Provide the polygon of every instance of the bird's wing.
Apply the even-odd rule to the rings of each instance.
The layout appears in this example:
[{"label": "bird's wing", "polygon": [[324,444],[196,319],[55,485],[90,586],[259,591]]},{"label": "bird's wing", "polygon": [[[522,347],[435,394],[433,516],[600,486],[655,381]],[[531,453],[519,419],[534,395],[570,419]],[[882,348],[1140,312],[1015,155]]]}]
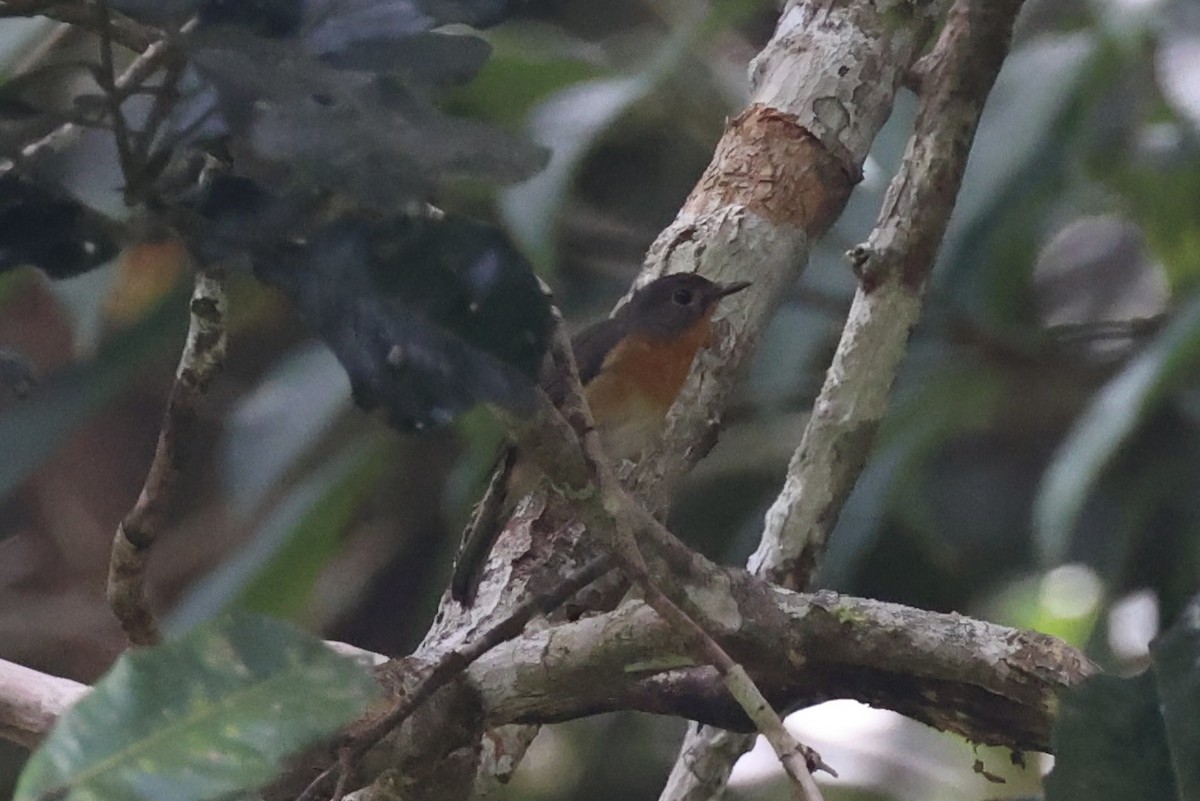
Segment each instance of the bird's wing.
[{"label": "bird's wing", "polygon": [[[500,453],[487,488],[475,509],[471,520],[463,534],[456,559],[451,581],[451,596],[466,606],[473,602],[482,570],[503,526],[504,518],[521,495],[531,490],[529,478],[513,480],[513,473],[518,461],[516,449],[506,446]],[[577,361],[581,382],[586,385],[601,372],[605,359],[621,339],[622,326],[610,318],[587,327],[573,338],[572,345]],[[554,404],[560,405],[563,398],[563,382],[560,375],[543,376],[543,387]],[[527,469],[516,472],[528,473]]]}]

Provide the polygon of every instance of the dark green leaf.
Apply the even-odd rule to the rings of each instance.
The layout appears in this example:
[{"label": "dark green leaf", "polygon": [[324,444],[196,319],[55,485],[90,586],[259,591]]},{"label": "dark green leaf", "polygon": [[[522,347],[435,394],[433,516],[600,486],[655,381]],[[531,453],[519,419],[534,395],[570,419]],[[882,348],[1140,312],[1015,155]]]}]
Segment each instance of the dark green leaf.
[{"label": "dark green leaf", "polygon": [[1200,596],[1196,596],[1185,609],[1176,623],[1155,642],[1152,650],[1154,673],[1157,683],[1161,712],[1165,722],[1167,743],[1169,747],[1178,790],[1178,798],[1182,801],[1200,801]]},{"label": "dark green leaf", "polygon": [[1056,760],[1054,770],[1045,778],[1046,801],[1167,801],[1178,797],[1170,766],[1170,757],[1153,676],[1148,671],[1130,680],[1101,674],[1064,693],[1058,722],[1052,738]]},{"label": "dark green leaf", "polygon": [[62,717],[45,742],[31,758],[18,785],[16,800],[83,799],[122,801],[198,801],[255,790],[274,778],[286,756],[330,734],[362,712],[378,689],[369,671],[352,660],[335,654],[316,639],[280,622],[236,615],[197,629],[179,640],[158,647],[126,653],[88,695]]}]

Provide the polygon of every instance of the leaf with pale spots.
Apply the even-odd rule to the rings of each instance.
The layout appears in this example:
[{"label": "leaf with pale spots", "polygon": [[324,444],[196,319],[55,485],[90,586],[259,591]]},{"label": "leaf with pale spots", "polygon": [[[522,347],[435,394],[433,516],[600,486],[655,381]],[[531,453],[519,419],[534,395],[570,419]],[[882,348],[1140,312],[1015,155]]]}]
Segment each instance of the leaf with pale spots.
[{"label": "leaf with pale spots", "polygon": [[162,646],[125,653],[87,696],[65,713],[27,765],[18,784],[15,801],[86,800],[204,801],[249,792],[268,783],[282,768],[285,757],[329,735],[362,713],[378,689],[367,667],[332,652],[318,640],[287,625],[264,618],[235,615],[197,628],[182,638]]}]

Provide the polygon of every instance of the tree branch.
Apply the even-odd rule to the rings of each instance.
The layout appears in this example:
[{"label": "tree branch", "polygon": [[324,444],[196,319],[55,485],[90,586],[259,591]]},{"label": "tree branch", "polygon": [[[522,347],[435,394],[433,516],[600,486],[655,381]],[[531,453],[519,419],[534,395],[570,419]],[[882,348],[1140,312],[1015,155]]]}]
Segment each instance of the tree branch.
[{"label": "tree branch", "polygon": [[[865,465],[911,331],[919,316],[923,292],[950,217],[985,101],[1007,53],[1012,27],[1023,0],[956,0],[934,50],[919,62],[921,97],[913,133],[900,168],[890,185],[877,223],[867,243],[851,252],[862,279],[829,371],[799,445],[792,458],[783,487],[767,513],[759,546],[748,563],[755,574],[783,586],[803,589],[811,585],[843,505]],[[718,796],[736,760],[754,741],[750,737],[692,724],[660,801],[687,801]]]},{"label": "tree branch", "polygon": [[65,710],[87,692],[87,686],[73,681],[49,675],[0,659],[0,737],[31,749],[35,747]]},{"label": "tree branch", "polygon": [[223,363],[226,348],[224,276],[215,271],[197,273],[190,303],[190,324],[185,347],[176,373],[152,463],[143,488],[134,506],[118,526],[112,548],[107,589],[108,601],[132,645],[152,645],[161,639],[157,623],[146,599],[144,570],[153,545],[165,521],[174,497],[177,479],[194,447],[197,435],[198,410],[210,382]]},{"label": "tree branch", "polygon": [[651,246],[640,281],[677,271],[697,271],[714,280],[751,279],[755,284],[728,302],[729,337],[702,357],[669,417],[663,445],[643,458],[636,472],[636,489],[654,511],[664,510],[681,476],[705,453],[745,360],[753,351],[774,310],[807,265],[810,242],[826,232],[847,201],[875,137],[888,115],[901,82],[950,4],[945,0],[911,4],[904,15],[885,14],[872,4],[835,0],[788,0],[773,37],[750,65],[752,92],[750,105],[729,124],[710,164],[676,218]]},{"label": "tree branch", "polygon": [[[765,585],[740,571],[728,570],[720,636],[753,675],[773,703],[785,707],[838,698],[853,698],[898,712],[977,742],[1048,752],[1059,692],[1098,670],[1084,655],[1054,638],[962,617],[829,593],[801,594]],[[482,723],[492,727],[515,723],[550,723],[623,708],[673,715],[744,729],[751,725],[712,667],[696,665],[680,635],[645,604],[632,601],[609,613],[534,629],[489,651],[467,668],[460,683],[469,687]],[[81,693],[80,685],[0,661],[0,737],[27,744],[36,741]],[[386,692],[395,698],[426,674],[428,663],[415,656],[385,664],[378,674]],[[434,704],[418,726],[404,728],[393,748],[420,754],[414,740],[439,727],[454,727],[462,709]],[[764,596],[751,592],[754,585],[766,588]],[[713,592],[712,603],[723,604]]]},{"label": "tree branch", "polygon": [[651,534],[658,538],[672,539],[670,533],[628,493],[617,478],[604,454],[580,380],[574,355],[563,326],[559,324],[553,348],[553,357],[564,378],[565,398],[563,405],[578,430],[583,431],[582,446],[595,482],[603,494],[598,504],[611,517],[612,525],[589,524],[589,532],[599,533],[628,578],[640,589],[646,602],[685,639],[694,655],[712,665],[721,676],[730,694],[772,746],[802,801],[823,801],[811,773],[819,766],[832,772],[815,752],[797,742],[748,674],[709,633],[705,626],[695,620],[661,589],[657,580],[650,572],[639,548],[636,533]]},{"label": "tree branch", "polygon": [[[611,569],[611,560],[606,557],[597,557],[543,592],[530,593],[506,618],[494,624],[466,645],[442,653],[438,660],[415,686],[408,690],[379,718],[362,725],[348,737],[348,743],[340,751],[338,760],[309,784],[296,801],[316,801],[325,786],[336,776],[337,788],[343,788],[352,768],[363,756],[412,715],[417,708],[437,691],[456,678],[470,665],[493,648],[519,635],[534,616],[552,611],[581,589]],[[339,801],[344,793],[342,789],[334,789],[333,798]]]}]

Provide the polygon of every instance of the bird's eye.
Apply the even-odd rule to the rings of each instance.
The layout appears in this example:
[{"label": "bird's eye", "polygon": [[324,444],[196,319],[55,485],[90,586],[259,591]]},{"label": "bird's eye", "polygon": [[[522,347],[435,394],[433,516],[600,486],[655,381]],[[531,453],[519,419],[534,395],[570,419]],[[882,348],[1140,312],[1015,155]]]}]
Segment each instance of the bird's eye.
[{"label": "bird's eye", "polygon": [[689,289],[682,288],[674,291],[673,300],[677,305],[684,306],[691,305],[693,298],[693,292]]}]

